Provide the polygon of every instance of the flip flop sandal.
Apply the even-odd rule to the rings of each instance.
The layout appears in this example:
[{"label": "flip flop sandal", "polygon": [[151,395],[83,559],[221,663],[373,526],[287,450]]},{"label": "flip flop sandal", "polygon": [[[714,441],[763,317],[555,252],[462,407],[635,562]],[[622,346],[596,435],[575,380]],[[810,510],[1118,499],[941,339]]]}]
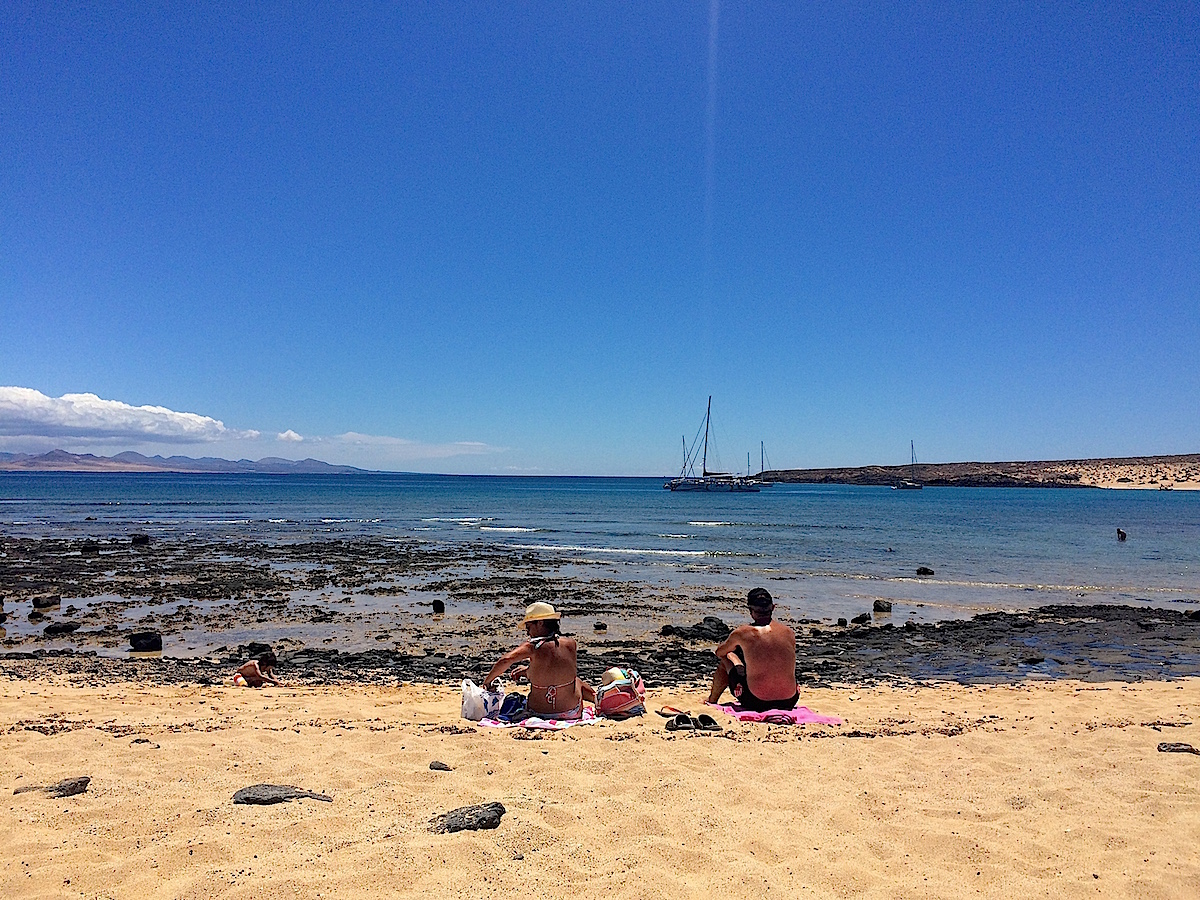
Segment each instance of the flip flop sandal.
[{"label": "flip flop sandal", "polygon": [[664,706],[657,711],[658,715],[668,719],[672,719],[680,715],[690,715],[690,713],[671,706]]},{"label": "flip flop sandal", "polygon": [[685,714],[680,714],[675,716],[666,723],[665,728],[668,731],[695,731],[694,720],[689,716]]},{"label": "flip flop sandal", "polygon": [[723,727],[711,716],[707,714],[703,714],[693,719],[693,726],[697,731],[712,732],[723,732]]},{"label": "flip flop sandal", "polygon": [[786,714],[780,713],[766,715],[762,721],[768,724],[781,725],[792,725],[796,724],[792,717]]}]

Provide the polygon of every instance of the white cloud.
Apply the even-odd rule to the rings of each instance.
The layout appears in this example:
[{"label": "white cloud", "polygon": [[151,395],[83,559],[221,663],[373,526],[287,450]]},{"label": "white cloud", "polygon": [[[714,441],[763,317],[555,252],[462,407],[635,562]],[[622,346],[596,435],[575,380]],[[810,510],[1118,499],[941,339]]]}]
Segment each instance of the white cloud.
[{"label": "white cloud", "polygon": [[[236,430],[211,417],[154,406],[135,406],[85,393],[52,398],[30,388],[0,387],[0,450],[40,453],[55,449],[108,456],[131,448],[150,455],[157,453],[256,459],[263,455],[262,433],[255,430]],[[393,471],[430,470],[446,471],[464,466],[446,461],[507,452],[503,449],[474,441],[434,443],[389,436],[350,432],[329,436],[304,435],[289,429],[271,435],[294,452],[283,454],[290,457],[311,456],[330,463]]]},{"label": "white cloud", "polygon": [[40,438],[65,438],[104,441],[129,441],[174,444],[207,443],[231,440],[255,440],[260,432],[229,429],[220,421],[207,416],[155,406],[133,406],[120,401],[103,399],[91,393],[66,394],[58,398],[49,397],[32,388],[0,386],[0,435]]}]

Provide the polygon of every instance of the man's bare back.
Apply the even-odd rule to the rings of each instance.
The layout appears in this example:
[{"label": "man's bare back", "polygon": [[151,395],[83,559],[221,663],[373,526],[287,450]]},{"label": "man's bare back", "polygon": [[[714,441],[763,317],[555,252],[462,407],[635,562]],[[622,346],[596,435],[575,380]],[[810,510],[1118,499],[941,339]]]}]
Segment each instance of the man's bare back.
[{"label": "man's bare back", "polygon": [[715,650],[719,663],[713,679],[709,702],[717,703],[727,686],[746,708],[773,709],[792,709],[799,698],[795,676],[796,660],[796,640],[794,631],[786,624],[772,620],[773,603],[768,592],[757,587],[748,595],[748,607],[754,623],[737,627]]},{"label": "man's bare back", "polygon": [[781,622],[773,621],[766,625],[742,625],[735,629],[725,643],[730,645],[727,652],[732,652],[737,646],[741,648],[745,666],[747,683],[755,695],[764,699],[784,699],[792,696],[798,687],[795,678],[796,656],[796,640],[794,630]]}]

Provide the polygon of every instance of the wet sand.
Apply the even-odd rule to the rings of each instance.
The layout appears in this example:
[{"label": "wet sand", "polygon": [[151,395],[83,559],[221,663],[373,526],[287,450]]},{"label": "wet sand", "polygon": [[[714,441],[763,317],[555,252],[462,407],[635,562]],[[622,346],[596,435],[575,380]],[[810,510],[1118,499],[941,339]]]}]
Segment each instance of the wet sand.
[{"label": "wet sand", "polygon": [[[658,716],[577,727],[558,735],[480,729],[459,719],[457,692],[429,685],[248,689],[115,683],[97,687],[78,677],[48,676],[0,681],[0,846],[0,893],[7,897],[508,897],[528,894],[591,898],[782,896],[996,897],[1191,896],[1200,882],[1195,840],[1200,821],[1200,756],[1156,751],[1160,741],[1200,743],[1200,681],[1088,684],[1069,682],[985,686],[806,688],[800,702],[845,720],[843,726],[726,725],[721,736],[669,735]],[[428,832],[429,818],[460,805],[501,801],[507,811],[496,830],[439,835]],[[292,784],[332,795],[332,803],[304,800],[268,807],[234,806],[233,792],[258,782]],[[63,799],[14,789],[79,775],[93,778],[87,793]],[[655,690],[650,701],[699,710],[697,693]],[[450,772],[430,771],[434,759],[448,764]]]}]

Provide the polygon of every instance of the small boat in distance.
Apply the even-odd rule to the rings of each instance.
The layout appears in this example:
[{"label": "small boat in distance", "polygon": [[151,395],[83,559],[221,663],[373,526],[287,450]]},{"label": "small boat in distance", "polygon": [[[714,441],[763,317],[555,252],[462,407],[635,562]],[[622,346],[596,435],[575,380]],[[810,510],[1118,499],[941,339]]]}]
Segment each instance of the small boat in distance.
[{"label": "small boat in distance", "polygon": [[911,460],[911,478],[908,480],[903,480],[899,483],[893,486],[893,490],[921,490],[924,486],[916,480],[915,465],[916,465],[915,454],[915,444],[910,440]]},{"label": "small boat in distance", "polygon": [[709,396],[704,423],[704,435],[701,458],[702,465],[700,475],[696,475],[694,471],[695,456],[695,441],[689,450],[685,436],[683,440],[685,455],[680,475],[667,481],[663,488],[673,491],[696,492],[760,492],[760,485],[751,478],[720,472],[711,472],[707,470],[707,458],[711,413],[711,395]]}]

